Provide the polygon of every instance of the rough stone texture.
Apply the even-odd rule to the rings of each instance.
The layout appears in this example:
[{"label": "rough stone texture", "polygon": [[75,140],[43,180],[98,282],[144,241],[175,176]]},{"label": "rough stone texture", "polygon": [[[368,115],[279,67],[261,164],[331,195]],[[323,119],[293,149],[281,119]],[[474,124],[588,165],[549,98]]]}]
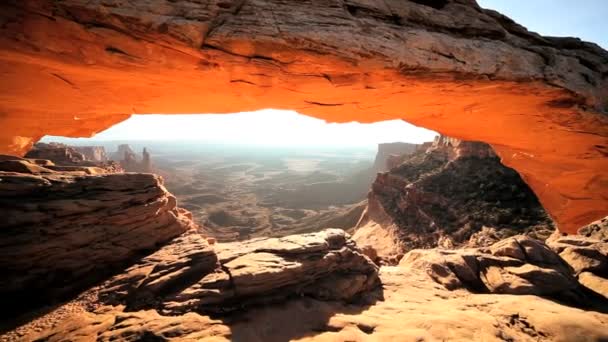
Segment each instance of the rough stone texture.
[{"label": "rough stone texture", "polygon": [[[462,142],[456,139],[441,137],[426,151],[419,151],[411,155],[399,166],[377,176],[368,195],[368,207],[358,224],[354,238],[361,247],[368,245],[378,250],[378,255],[385,260],[394,259],[413,248],[432,248],[437,246],[451,248],[461,245],[479,243],[485,246],[506,237],[522,233],[549,236],[554,229],[552,222],[531,190],[515,171],[501,164],[489,145],[477,142]],[[479,236],[487,232],[487,237]],[[387,237],[380,241],[378,237]]]},{"label": "rough stone texture", "polygon": [[100,168],[111,173],[122,172],[123,170],[119,164],[113,161],[109,161],[105,155],[105,149],[102,147],[87,147],[81,148],[54,142],[49,143],[37,143],[31,150],[26,153],[25,157],[31,160],[35,160],[50,161],[50,163],[43,164],[48,168],[63,171],[69,171],[71,167],[91,167]]},{"label": "rough stone texture", "polygon": [[83,154],[87,160],[95,161],[100,162],[108,161],[108,157],[104,147],[102,146],[72,146],[73,149]]},{"label": "rough stone texture", "polygon": [[528,342],[543,341],[600,341],[607,338],[608,315],[595,311],[583,311],[535,296],[473,294],[463,289],[450,291],[430,280],[426,272],[408,267],[382,267],[379,272],[383,287],[367,294],[367,298],[358,302],[346,304],[335,301],[322,301],[306,297],[290,299],[280,304],[248,308],[227,316],[212,318],[196,313],[174,316],[164,316],[153,310],[127,312],[121,307],[103,308],[93,313],[81,313],[57,322],[56,327],[41,334],[30,335],[31,341],[40,336],[42,341],[109,341],[116,340],[139,341],[143,340],[265,342],[306,341],[520,341]]},{"label": "rough stone texture", "polygon": [[415,144],[399,142],[392,143],[382,143],[378,144],[378,150],[375,159],[374,163],[373,168],[375,172],[383,172],[391,169],[391,166],[394,162],[395,156],[409,155],[416,151],[419,145]]},{"label": "rough stone texture", "polygon": [[6,315],[33,306],[40,306],[84,287],[119,269],[126,263],[191,228],[196,226],[191,220],[190,214],[176,206],[176,199],[166,191],[159,176],[148,174],[110,174],[90,175],[83,171],[54,171],[23,160],[13,160],[33,172],[21,173],[3,171],[4,164],[11,161],[0,162],[0,263],[3,274],[0,280],[0,296],[4,305],[2,314]]},{"label": "rough stone texture", "polygon": [[262,238],[239,242],[215,245],[215,252],[203,237],[197,234],[188,234],[178,238],[130,268],[126,272],[111,279],[101,286],[100,298],[103,303],[115,305],[124,304],[129,311],[154,308],[163,314],[174,315],[193,311],[223,313],[258,304],[282,301],[289,297],[305,295],[324,300],[349,300],[379,285],[376,266],[359,251],[343,230],[329,229],[317,233],[289,236],[281,238]]},{"label": "rough stone texture", "polygon": [[578,277],[579,281],[588,288],[602,295],[608,299],[608,217],[591,224],[580,229],[576,235],[564,235],[556,232],[547,240],[547,244],[564,260],[568,263]]},{"label": "rough stone texture", "polygon": [[128,118],[131,113],[228,113],[268,108],[291,109],[331,121],[376,121],[399,118],[458,138],[490,143],[506,165],[514,167],[533,188],[562,231],[573,233],[581,226],[608,214],[608,157],[608,53],[596,45],[573,38],[541,37],[495,11],[482,9],[473,0],[418,1],[390,0],[334,0],[306,1],[258,0],[158,0],[138,1],[96,0],[7,0],[0,5],[0,128],[0,152],[22,154],[43,135],[88,136]]},{"label": "rough stone texture", "polygon": [[476,292],[486,293],[548,296],[564,300],[581,305],[590,301],[578,283],[567,264],[554,252],[540,241],[524,236],[515,236],[498,242],[487,249],[443,250],[413,250],[407,253],[400,262],[399,266],[420,269],[426,271],[433,280],[451,290],[459,288],[467,288]]}]

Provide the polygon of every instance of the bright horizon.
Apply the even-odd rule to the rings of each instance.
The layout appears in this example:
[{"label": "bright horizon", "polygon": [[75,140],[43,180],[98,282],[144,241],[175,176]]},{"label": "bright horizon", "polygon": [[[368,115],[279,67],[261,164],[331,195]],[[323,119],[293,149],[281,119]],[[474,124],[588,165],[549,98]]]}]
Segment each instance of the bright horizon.
[{"label": "bright horizon", "polygon": [[364,124],[356,122],[344,123],[328,123],[323,120],[303,115],[293,111],[267,109],[258,111],[229,114],[172,114],[168,115],[156,114],[136,115],[90,138],[70,138],[47,136],[41,140],[45,142],[56,141],[81,144],[87,141],[135,141],[139,140],[170,141],[198,141],[212,143],[259,145],[262,146],[368,146],[391,142],[401,142],[420,143],[432,140],[438,133],[412,125],[402,120],[395,120]]}]

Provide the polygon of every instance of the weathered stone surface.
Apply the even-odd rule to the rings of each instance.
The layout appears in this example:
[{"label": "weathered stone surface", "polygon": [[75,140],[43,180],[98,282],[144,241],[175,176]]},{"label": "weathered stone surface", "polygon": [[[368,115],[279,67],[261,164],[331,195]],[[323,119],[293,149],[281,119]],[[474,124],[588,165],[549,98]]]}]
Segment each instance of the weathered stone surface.
[{"label": "weathered stone surface", "polygon": [[88,167],[102,169],[111,173],[121,172],[123,171],[119,164],[108,160],[106,156],[103,147],[88,147],[80,148],[59,143],[53,142],[49,143],[36,143],[33,148],[26,153],[25,157],[31,160],[47,160],[51,162],[44,165],[52,169],[60,171],[73,171],[75,167],[87,168]]},{"label": "weathered stone surface", "polygon": [[590,289],[608,298],[608,217],[581,228],[576,235],[564,235],[556,232],[547,240],[547,244],[566,262],[572,267],[580,282]]},{"label": "weathered stone surface", "polygon": [[162,316],[153,310],[133,312],[110,311],[106,313],[95,314],[87,313],[72,317],[61,325],[56,331],[39,337],[38,341],[83,341],[165,341],[175,339],[182,341],[214,341],[223,340],[230,335],[230,329],[220,321],[193,313],[175,317],[169,316]]},{"label": "weathered stone surface", "polygon": [[205,312],[227,312],[255,304],[277,302],[293,296],[307,295],[316,298],[330,300],[348,300],[378,285],[377,267],[358,250],[343,230],[329,229],[318,233],[295,235],[279,238],[260,238],[237,243],[216,244],[214,252],[205,239],[197,234],[184,235],[130,268],[127,272],[111,279],[101,286],[100,299],[107,304],[126,304],[127,311],[154,308],[165,314],[181,314],[192,311]]},{"label": "weathered stone surface", "polygon": [[102,146],[72,146],[73,149],[82,154],[87,160],[101,162],[107,161],[108,157],[104,147]]},{"label": "weathered stone surface", "polygon": [[197,340],[248,342],[320,341],[496,341],[600,341],[608,337],[605,327],[608,323],[608,315],[597,311],[585,311],[535,296],[476,294],[461,289],[450,291],[430,280],[424,271],[405,267],[381,267],[379,275],[382,281],[382,288],[370,293],[365,301],[345,304],[337,301],[321,301],[307,297],[293,298],[279,304],[251,307],[216,320],[197,313],[174,316],[163,316],[152,310],[132,312],[124,312],[122,307],[104,308],[95,313],[82,313],[59,321],[56,328],[29,336],[33,340],[38,337],[43,341],[96,341],[125,340],[129,341],[154,340],[182,341]]},{"label": "weathered stone surface", "polygon": [[490,142],[505,164],[516,169],[537,194],[562,231],[574,233],[578,227],[608,214],[607,148],[608,144],[608,53],[596,45],[573,38],[541,37],[495,11],[482,9],[473,1],[450,0],[440,1],[364,0],[283,1],[277,0],[225,1],[155,0],[131,2],[98,0],[25,1],[9,0],[0,4],[0,74],[1,153],[22,154],[43,135],[88,136],[128,118],[131,113],[226,113],[268,108],[292,109],[333,122],[402,119],[461,139]]},{"label": "weathered stone surface", "polygon": [[[388,259],[414,248],[431,248],[439,246],[445,248],[477,243],[486,243],[490,244],[506,237],[522,233],[549,236],[554,229],[552,220],[548,216],[532,191],[515,171],[501,164],[489,145],[478,142],[464,142],[452,138],[440,137],[425,151],[418,151],[406,158],[402,164],[385,173],[379,173],[368,195],[368,208],[358,224],[354,238],[360,246],[369,245],[377,250],[381,258]],[[485,232],[496,238],[479,236]],[[381,236],[387,236],[381,242],[377,239]]]},{"label": "weathered stone surface", "polygon": [[540,241],[524,236],[516,236],[501,241],[486,249],[440,250],[413,250],[407,253],[401,261],[399,266],[423,270],[434,280],[451,290],[462,288],[470,289],[476,292],[502,294],[549,296],[579,304],[589,304],[587,297],[566,263],[555,253]]},{"label": "weathered stone surface", "polygon": [[[82,171],[72,172],[62,172],[50,170],[25,173],[9,172],[0,170],[0,269],[4,270],[0,283],[0,295],[4,304],[3,314],[9,314],[16,310],[26,309],[30,305],[40,306],[61,296],[74,292],[110,273],[139,256],[191,228],[196,227],[188,213],[176,206],[176,199],[166,191],[159,176],[148,174],[112,174],[90,175]],[[16,160],[31,168],[32,163]]]}]

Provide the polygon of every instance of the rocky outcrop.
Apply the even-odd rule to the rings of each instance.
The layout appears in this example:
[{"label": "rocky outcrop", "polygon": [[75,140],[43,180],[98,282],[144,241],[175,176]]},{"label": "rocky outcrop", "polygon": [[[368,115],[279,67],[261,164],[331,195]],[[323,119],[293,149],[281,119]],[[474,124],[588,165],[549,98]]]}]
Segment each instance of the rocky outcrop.
[{"label": "rocky outcrop", "polygon": [[87,160],[99,162],[103,162],[108,161],[108,157],[104,147],[102,146],[71,146],[74,150],[82,154]]},{"label": "rocky outcrop", "polygon": [[526,295],[527,294],[552,297],[581,305],[586,302],[588,306],[590,301],[573,275],[568,265],[554,252],[540,241],[524,236],[515,236],[498,242],[488,248],[482,249],[448,250],[413,250],[407,253],[400,262],[399,266],[421,269],[425,271],[433,280],[451,290],[459,288],[466,288],[474,292],[485,293]]},{"label": "rocky outcrop", "polygon": [[235,243],[219,244],[214,251],[203,237],[197,234],[184,235],[144,259],[123,273],[111,279],[101,286],[100,298],[103,303],[115,305],[124,304],[127,311],[133,311],[153,308],[166,315],[184,314],[188,312],[207,312],[224,313],[254,305],[283,301],[288,298],[303,295],[325,300],[349,300],[379,285],[376,266],[360,252],[343,230],[329,229],[320,232],[302,235],[293,235],[281,238],[261,238]]},{"label": "rocky outcrop", "polygon": [[[438,246],[449,248],[474,242],[489,244],[506,237],[524,232],[546,238],[553,230],[552,222],[532,192],[515,171],[501,164],[489,145],[477,142],[463,142],[456,139],[441,137],[427,150],[415,153],[399,166],[378,175],[368,196],[368,207],[358,224],[354,239],[362,246],[368,245],[378,250],[381,258],[395,262],[405,251],[415,248],[430,248]],[[482,237],[478,234],[491,231],[493,235]]]},{"label": "rocky outcrop", "polygon": [[588,288],[608,299],[608,218],[605,218],[580,229],[577,235],[567,235],[556,232],[547,240],[547,244],[564,260],[568,263],[575,273],[578,278],[579,282]]},{"label": "rocky outcrop", "polygon": [[608,53],[594,44],[574,38],[542,37],[492,10],[480,8],[475,1],[327,0],[318,2],[261,0],[249,1],[214,1],[165,0],[120,2],[63,0],[20,1],[10,0],[1,3],[0,54],[1,91],[0,112],[0,152],[23,155],[43,135],[89,136],[128,118],[133,113],[226,113],[268,108],[291,109],[332,122],[372,122],[399,118],[462,140],[490,142],[505,164],[519,171],[564,232],[575,233],[579,227],[608,214],[607,148],[608,144]]},{"label": "rocky outcrop", "polygon": [[[43,166],[19,158],[0,162],[0,269],[4,270],[0,284],[0,295],[4,303],[3,315],[11,315],[16,311],[25,310],[33,306],[40,306],[74,292],[99,280],[161,244],[196,226],[191,220],[189,213],[177,207],[175,198],[166,191],[159,176],[148,174],[93,174],[83,171],[57,171],[49,169],[49,162]],[[19,171],[16,166],[24,168]]]},{"label": "rocky outcrop", "polygon": [[[235,275],[235,296],[239,295],[238,288],[256,292],[276,287],[270,292],[281,298],[277,304],[251,305],[251,300],[270,298],[263,294],[240,298],[238,310],[209,315],[198,310],[201,298],[217,298],[216,308],[235,308],[221,301],[232,293],[220,290],[225,278],[212,276],[200,278],[198,265],[212,266],[208,245],[200,238],[186,237],[167,246],[166,253],[148,257],[147,267],[135,266],[129,272],[141,285],[141,291],[134,286],[125,292],[123,283],[118,283],[118,295],[150,293],[153,300],[158,293],[182,292],[178,297],[182,303],[191,297],[194,311],[184,313],[162,309],[163,301],[146,301],[148,309],[133,311],[130,305],[101,306],[91,312],[81,311],[70,316],[56,317],[57,325],[43,332],[25,336],[31,340],[56,341],[85,339],[110,340],[176,340],[271,342],[299,340],[314,341],[351,341],[384,340],[407,341],[434,340],[573,341],[582,339],[597,340],[608,338],[605,328],[608,318],[602,309],[586,311],[569,307],[557,301],[530,294],[536,294],[564,300],[585,296],[564,262],[541,242],[523,236],[510,238],[486,249],[451,251],[411,251],[400,266],[383,266],[378,273],[383,286],[365,290],[356,300],[340,301],[325,301],[306,295],[284,297],[290,287],[281,287],[287,283],[294,284],[302,275],[301,270],[310,266],[312,250],[317,250],[322,261],[335,252],[327,252],[328,241],[340,235],[335,230],[307,236],[293,236],[282,240],[261,239],[236,252],[232,244],[218,250],[218,259],[235,258],[225,263]],[[334,285],[328,293],[350,295],[348,288]],[[200,248],[188,249],[196,239]],[[485,290],[470,288],[472,285],[483,285]],[[362,259],[345,259],[352,268],[352,261]],[[265,280],[277,279],[276,285]],[[352,288],[357,282],[346,282]],[[108,283],[117,284],[118,277]],[[310,286],[302,283],[301,290]],[[336,268],[334,275],[342,276]],[[317,285],[325,283],[320,277]],[[284,264],[291,259],[294,264]]]},{"label": "rocky outcrop", "polygon": [[40,160],[47,167],[60,171],[69,171],[75,167],[89,167],[102,169],[110,173],[122,172],[123,170],[119,164],[108,160],[105,156],[105,150],[101,147],[87,147],[82,149],[78,147],[65,145],[60,143],[53,142],[49,143],[38,143],[24,156],[29,159]]},{"label": "rocky outcrop", "polygon": [[373,168],[375,172],[382,172],[390,170],[395,162],[394,160],[402,156],[407,156],[413,153],[418,149],[419,145],[410,143],[398,142],[392,143],[382,143],[378,144],[378,150],[375,159],[374,163]]},{"label": "rocky outcrop", "polygon": [[29,151],[25,154],[25,158],[49,160],[60,165],[72,165],[80,163],[86,160],[85,156],[72,147],[59,143],[51,142],[53,143],[43,143],[39,142]]},{"label": "rocky outcrop", "polygon": [[143,149],[141,158],[134,152],[128,144],[122,144],[118,146],[118,147],[116,152],[112,153],[112,159],[119,162],[121,166],[125,171],[130,172],[139,172],[152,173],[152,165],[151,158],[149,153],[145,147]]}]

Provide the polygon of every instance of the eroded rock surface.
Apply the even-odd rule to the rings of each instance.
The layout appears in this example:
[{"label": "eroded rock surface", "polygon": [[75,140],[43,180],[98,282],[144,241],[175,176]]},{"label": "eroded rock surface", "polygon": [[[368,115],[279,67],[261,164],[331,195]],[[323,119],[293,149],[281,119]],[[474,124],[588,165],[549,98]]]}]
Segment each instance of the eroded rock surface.
[{"label": "eroded rock surface", "polygon": [[574,38],[541,37],[495,11],[480,8],[475,1],[331,0],[318,1],[230,0],[78,1],[28,1],[8,0],[0,4],[0,71],[3,76],[0,85],[0,148],[3,153],[22,154],[43,135],[88,136],[128,118],[131,113],[227,113],[269,108],[291,109],[331,121],[378,121],[399,118],[461,139],[491,143],[505,164],[516,169],[533,188],[562,231],[574,233],[578,227],[607,215],[608,123],[608,53],[594,44]]},{"label": "eroded rock surface", "polygon": [[591,301],[580,286],[567,263],[548,247],[544,243],[526,236],[514,236],[498,242],[488,248],[456,250],[413,250],[407,253],[400,262],[400,266],[420,269],[426,271],[433,280],[451,290],[459,288],[466,288],[476,292],[485,293],[547,296],[581,305],[587,304]]},{"label": "eroded rock surface", "polygon": [[464,142],[453,138],[439,137],[428,150],[418,152],[410,156],[399,166],[378,175],[368,196],[368,208],[360,220],[354,239],[362,246],[370,246],[378,250],[381,258],[394,262],[405,252],[414,248],[452,247],[466,245],[487,246],[508,236],[524,233],[545,238],[553,231],[553,224],[532,191],[515,171],[502,165],[489,145],[477,142]]},{"label": "eroded rock surface", "polygon": [[295,235],[279,238],[261,238],[240,242],[215,245],[215,252],[209,245],[206,239],[197,234],[188,234],[178,238],[138,263],[122,274],[111,279],[101,286],[100,298],[103,303],[116,305],[125,304],[128,311],[154,308],[163,314],[174,315],[190,312],[206,312],[223,313],[258,304],[279,302],[294,296],[306,296],[326,300],[350,300],[378,286],[377,267],[359,251],[343,230],[329,229],[318,233]]},{"label": "eroded rock surface", "polygon": [[[2,313],[9,315],[13,312],[26,309],[30,306],[39,306],[89,285],[123,266],[142,254],[196,226],[192,221],[189,213],[177,207],[175,198],[166,191],[159,176],[148,174],[103,173],[95,175],[82,171],[57,171],[46,168],[52,163],[47,161],[41,166],[30,161],[17,159],[0,161],[0,263],[3,275],[0,281],[0,295],[5,306]],[[14,172],[16,164],[26,169],[21,172]]]},{"label": "eroded rock surface", "polygon": [[608,299],[608,218],[605,218],[580,229],[576,235],[566,235],[556,232],[547,240],[547,244],[564,260],[568,263],[578,277],[580,283],[597,293]]},{"label": "eroded rock surface", "polygon": [[108,160],[103,147],[97,147],[93,146],[85,147],[78,147],[65,145],[60,143],[53,142],[51,143],[37,143],[31,150],[26,153],[25,157],[34,161],[39,159],[46,166],[59,171],[66,171],[75,170],[75,167],[84,167],[99,168],[111,173],[122,172],[123,170],[118,163]]},{"label": "eroded rock surface", "polygon": [[[383,266],[378,273],[383,287],[365,293],[357,302],[324,301],[306,296],[287,299],[276,304],[247,307],[227,315],[213,317],[194,312],[176,316],[166,316],[155,310],[126,311],[124,306],[102,307],[94,312],[83,312],[58,322],[54,329],[30,335],[31,340],[39,337],[41,341],[88,340],[185,340],[253,342],[314,341],[421,341],[455,341],[574,341],[589,340],[596,341],[608,338],[605,327],[608,323],[608,315],[597,311],[584,311],[533,295],[493,294],[475,294],[464,288],[449,290],[431,280],[426,269],[404,266]],[[526,260],[530,262],[545,252]],[[553,285],[536,283],[547,288]],[[511,257],[516,262],[522,261]]]}]

